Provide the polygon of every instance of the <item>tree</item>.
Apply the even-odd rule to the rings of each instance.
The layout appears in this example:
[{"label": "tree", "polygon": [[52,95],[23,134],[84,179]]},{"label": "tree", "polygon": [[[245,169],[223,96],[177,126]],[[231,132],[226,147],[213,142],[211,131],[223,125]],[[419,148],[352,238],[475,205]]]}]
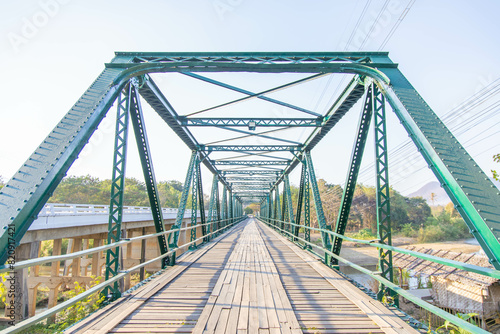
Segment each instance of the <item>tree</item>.
[{"label": "tree", "polygon": [[430,199],[432,203],[433,207],[437,196],[436,194],[432,192],[430,195]]},{"label": "tree", "polygon": [[253,209],[249,207],[247,207],[244,209],[244,213],[248,215],[253,214]]},{"label": "tree", "polygon": [[415,197],[411,198],[407,198],[407,205],[408,221],[411,225],[418,226],[426,222],[427,218],[431,216],[431,209],[424,198],[420,197]]},{"label": "tree", "polygon": [[[500,177],[499,173],[495,170],[492,170],[493,176],[494,179],[498,181],[500,181]],[[493,156],[493,160],[496,162],[500,162],[500,154],[497,154]]]}]

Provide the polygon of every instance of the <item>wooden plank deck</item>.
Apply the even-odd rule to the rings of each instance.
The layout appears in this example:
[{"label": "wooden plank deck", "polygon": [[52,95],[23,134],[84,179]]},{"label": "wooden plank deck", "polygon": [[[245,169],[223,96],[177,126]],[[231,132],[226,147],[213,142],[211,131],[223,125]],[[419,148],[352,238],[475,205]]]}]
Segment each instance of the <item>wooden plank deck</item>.
[{"label": "wooden plank deck", "polygon": [[177,265],[132,294],[104,308],[70,329],[66,333],[289,333],[417,333],[413,329],[383,305],[369,297],[308,253],[303,251],[263,224],[252,218],[237,226],[230,232],[199,249],[182,257]]}]

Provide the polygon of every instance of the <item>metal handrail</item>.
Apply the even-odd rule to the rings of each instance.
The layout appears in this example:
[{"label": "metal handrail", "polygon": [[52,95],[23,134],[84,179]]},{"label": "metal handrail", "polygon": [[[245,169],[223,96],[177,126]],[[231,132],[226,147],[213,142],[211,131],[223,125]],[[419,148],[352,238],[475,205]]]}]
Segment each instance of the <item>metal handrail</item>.
[{"label": "metal handrail", "polygon": [[[48,203],[43,207],[38,216],[41,217],[67,215],[102,215],[109,214],[109,205],[85,204],[52,203]],[[151,207],[129,206],[123,206],[123,214],[138,214],[151,213]],[[163,213],[177,213],[178,209],[176,208],[162,208]],[[187,209],[184,211],[191,213],[191,209]],[[209,211],[205,209],[205,217]],[[200,210],[197,210],[198,214]]]},{"label": "metal handrail", "polygon": [[[241,216],[239,217],[226,219],[224,220],[211,222],[205,224],[210,224],[227,220],[234,220],[233,222],[219,229],[209,233],[201,237],[170,250],[170,251],[150,260],[144,262],[126,270],[122,270],[119,274],[87,290],[68,300],[49,309],[19,323],[12,327],[7,328],[1,331],[0,334],[16,333],[20,331],[28,328],[34,324],[51,316],[95,293],[96,293],[115,282],[137,270],[145,266],[160,260],[172,254],[178,250],[187,247],[216,233],[242,221],[245,216]],[[179,231],[180,229],[172,230],[172,232]],[[192,227],[198,227],[203,224],[200,224]]]},{"label": "metal handrail", "polygon": [[[399,295],[446,320],[472,333],[476,333],[485,334],[489,332],[475,326],[470,323],[435,306],[415,296],[376,273],[345,259],[338,255],[322,247],[312,243],[281,228],[266,221],[266,219],[291,225],[307,228],[311,230],[319,231],[334,235],[346,240],[370,245],[375,247],[388,249],[411,255],[418,254],[420,258],[457,268],[462,269],[467,271],[467,266],[473,266],[461,262],[438,258],[444,261],[434,261],[436,257],[428,256],[424,257],[422,253],[415,252],[407,253],[410,251],[399,248],[377,243],[370,243],[370,241],[354,239],[336,233],[332,231],[319,229],[270,218],[262,217],[256,217],[261,221],[267,225],[289,235],[291,239],[296,239],[321,250],[327,254],[359,271],[368,275],[394,291]],[[477,273],[496,278],[500,271],[494,270],[485,271],[486,268],[475,266],[484,270],[473,270]],[[463,267],[456,267],[457,262]]]},{"label": "metal handrail", "polygon": [[6,264],[0,266],[0,273],[6,272],[19,269],[26,268],[56,261],[68,260],[91,254],[97,253],[106,250],[121,246],[140,240],[152,238],[177,232],[190,230],[198,227],[239,218],[238,216],[237,218],[232,218],[190,226],[183,228],[175,229],[131,238],[122,239],[121,241],[110,244],[76,252],[60,255],[49,256],[38,258],[22,261],[12,265]]}]

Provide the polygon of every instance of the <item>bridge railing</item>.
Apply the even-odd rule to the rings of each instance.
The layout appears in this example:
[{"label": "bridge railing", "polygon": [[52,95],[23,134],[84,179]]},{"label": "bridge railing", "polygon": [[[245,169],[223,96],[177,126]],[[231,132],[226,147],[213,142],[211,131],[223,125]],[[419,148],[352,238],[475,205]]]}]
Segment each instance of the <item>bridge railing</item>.
[{"label": "bridge railing", "polygon": [[[109,205],[77,204],[55,203],[50,203],[45,205],[38,215],[38,217],[56,216],[63,215],[96,215],[100,214],[105,215],[109,215]],[[123,206],[123,214],[138,214],[151,213],[151,207],[129,206]],[[176,208],[162,208],[163,214],[172,213],[177,213],[178,209]],[[191,210],[186,208],[185,212],[191,214]],[[205,211],[206,216],[209,211]]]},{"label": "bridge railing", "polygon": [[[265,217],[258,217],[258,219],[272,228],[280,232],[293,242],[301,246],[309,246],[305,248],[320,257],[326,259],[326,255],[333,257],[339,261],[371,277],[401,296],[428,311],[472,333],[478,333],[485,334],[489,332],[475,326],[470,323],[427,302],[413,295],[406,290],[381,276],[379,272],[372,271],[350,261],[334,253],[330,250],[306,240],[297,234],[292,233],[292,227],[308,229],[310,231],[325,233],[330,237],[337,237],[347,241],[410,255],[425,260],[490,277],[500,279],[500,271],[494,269],[482,267],[467,263],[447,259],[384,244],[376,242],[379,240],[361,240],[348,237],[329,230],[325,230],[284,221]],[[285,227],[281,228],[278,223]],[[319,253],[324,251],[324,255]]]},{"label": "bridge railing", "polygon": [[[13,326],[0,331],[0,334],[16,333],[25,329],[47,318],[52,316],[65,309],[113,284],[115,282],[146,266],[170,256],[174,255],[177,251],[197,244],[201,241],[205,242],[218,235],[244,220],[248,216],[244,215],[243,216],[198,224],[182,228],[130,238],[124,239],[118,242],[81,251],[62,255],[42,257],[19,262],[12,264],[5,264],[0,266],[0,273],[8,272],[20,269],[27,268],[52,262],[73,259],[129,244],[133,242],[157,237],[163,235],[167,235],[199,228],[206,225],[211,231],[196,239],[174,248],[172,248],[167,252],[130,268],[121,270],[120,273],[97,285],[90,288],[74,297],[23,321]],[[213,227],[219,225],[224,225],[216,230]]]}]

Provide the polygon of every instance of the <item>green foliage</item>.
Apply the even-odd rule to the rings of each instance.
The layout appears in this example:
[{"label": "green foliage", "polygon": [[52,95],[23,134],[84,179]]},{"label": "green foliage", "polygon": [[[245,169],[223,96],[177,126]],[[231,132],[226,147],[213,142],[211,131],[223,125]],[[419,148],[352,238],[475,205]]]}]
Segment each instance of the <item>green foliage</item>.
[{"label": "green foliage", "polygon": [[249,215],[252,214],[253,214],[253,209],[249,207],[247,207],[244,209],[244,213]]},{"label": "green foliage", "polygon": [[[500,176],[498,172],[499,171],[493,170],[492,169],[493,177],[493,178],[497,180],[498,181],[500,181]],[[497,154],[493,156],[493,160],[500,163],[500,154]]]},{"label": "green foliage", "polygon": [[[48,202],[51,203],[92,204],[108,205],[110,201],[111,179],[101,180],[98,178],[88,175],[84,176],[70,176],[63,179],[54,192]],[[131,206],[150,206],[145,183],[134,178],[126,178],[125,182],[124,205]],[[177,208],[182,191],[182,183],[178,181],[173,180],[171,181],[163,181],[158,183],[158,191],[162,207]]]},{"label": "green foliage", "polygon": [[[435,330],[439,333],[460,334],[469,334],[472,333],[468,331],[453,324],[451,324],[447,319],[444,324]],[[474,319],[471,319],[479,314],[475,313],[471,313],[467,314],[457,313],[456,316],[461,319],[467,321],[469,321],[472,325],[477,326],[479,326],[478,325]]]},{"label": "green foliage", "polygon": [[4,309],[5,307],[5,302],[6,300],[7,290],[6,277],[8,274],[7,272],[5,273],[0,274],[0,309]]},{"label": "green foliage", "polygon": [[413,237],[416,235],[416,231],[413,227],[411,223],[405,223],[401,228],[401,234],[406,237]]},{"label": "green foliage", "polygon": [[[57,322],[48,326],[48,328],[59,332],[67,328],[73,324],[79,321],[98,309],[99,309],[106,296],[102,296],[97,292],[74,304],[58,314]],[[74,288],[67,293],[66,297],[69,299],[74,297],[86,291],[87,289],[85,285],[81,285],[77,282],[75,282]],[[97,285],[101,282],[102,278],[98,277],[92,276],[93,279],[90,285],[91,287]]]},{"label": "green foliage", "polygon": [[436,242],[444,240],[455,240],[468,237],[470,236],[468,229],[461,217],[454,217],[453,206],[447,206],[448,210],[441,211],[436,217],[429,217],[424,226],[419,229],[417,241],[421,243]]},{"label": "green foliage", "polygon": [[345,235],[347,236],[356,239],[365,240],[369,240],[376,239],[377,237],[372,231],[370,228],[365,228],[356,233],[349,233]]}]

